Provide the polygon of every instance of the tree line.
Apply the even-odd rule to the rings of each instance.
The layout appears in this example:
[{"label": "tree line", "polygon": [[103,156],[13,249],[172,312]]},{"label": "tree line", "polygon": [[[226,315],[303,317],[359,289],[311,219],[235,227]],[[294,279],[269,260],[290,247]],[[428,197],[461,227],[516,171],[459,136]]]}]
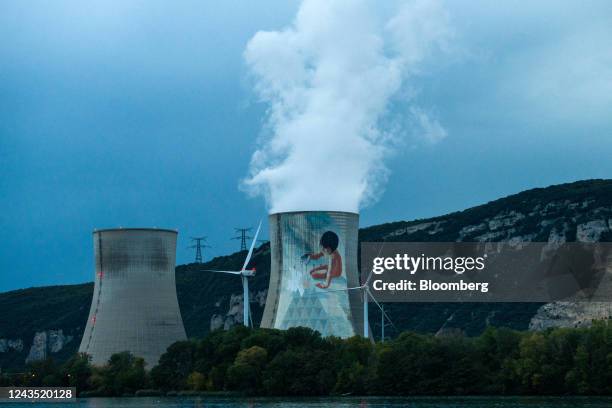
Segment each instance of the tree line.
[{"label": "tree line", "polygon": [[352,394],[361,395],[612,395],[612,322],[600,321],[587,328],[560,328],[539,332],[521,332],[503,328],[490,327],[478,337],[452,336],[438,336],[405,332],[394,339],[375,344],[359,336],[346,339],[323,337],[316,331],[301,327],[286,330],[254,329],[238,326],[226,331],[215,331],[203,338],[177,342],[171,345],[155,367],[146,371],[144,360],[125,352],[113,355],[104,367],[93,367],[85,354],[77,354],[59,366],[50,359],[31,364],[26,373],[0,376],[0,385],[31,386],[76,386],[79,393],[110,396],[131,395],[138,390],[153,389],[163,392],[180,391],[233,391],[253,395],[291,395],[300,396]]}]

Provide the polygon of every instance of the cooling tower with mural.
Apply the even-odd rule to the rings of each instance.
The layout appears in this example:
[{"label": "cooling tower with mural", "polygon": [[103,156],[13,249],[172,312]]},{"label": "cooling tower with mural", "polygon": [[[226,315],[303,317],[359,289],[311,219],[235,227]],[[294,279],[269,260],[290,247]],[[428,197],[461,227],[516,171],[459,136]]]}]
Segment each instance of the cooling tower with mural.
[{"label": "cooling tower with mural", "polygon": [[261,326],[269,328],[285,329],[298,326],[305,326],[316,330],[326,337],[331,335],[345,338],[363,332],[363,316],[361,312],[361,296],[360,291],[346,289],[359,286],[359,278],[357,266],[358,214],[346,212],[323,211],[272,213],[269,217],[271,253],[271,273],[267,300]]}]

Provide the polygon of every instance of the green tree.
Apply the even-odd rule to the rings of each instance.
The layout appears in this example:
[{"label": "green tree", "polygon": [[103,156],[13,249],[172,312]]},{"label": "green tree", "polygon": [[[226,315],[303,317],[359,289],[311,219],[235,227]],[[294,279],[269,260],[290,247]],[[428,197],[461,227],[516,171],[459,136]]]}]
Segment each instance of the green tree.
[{"label": "green tree", "polygon": [[240,325],[226,331],[219,330],[211,333],[198,344],[196,349],[194,370],[203,373],[207,373],[211,387],[215,390],[223,390],[226,386],[226,376],[228,368],[232,365],[238,353],[241,349],[241,345],[244,339],[250,336],[253,330]]},{"label": "green tree", "polygon": [[234,362],[229,368],[227,374],[228,389],[239,390],[251,394],[255,394],[260,390],[262,381],[262,371],[266,364],[268,356],[267,351],[263,348],[259,346],[252,346],[239,352]]},{"label": "green tree", "polygon": [[297,348],[287,350],[280,353],[269,363],[263,374],[263,386],[266,393],[272,395],[294,395],[298,396],[317,395],[328,395],[334,388],[337,374],[335,356],[330,350],[321,350],[309,348]]},{"label": "green tree", "polygon": [[108,364],[100,370],[101,386],[101,392],[107,395],[114,396],[119,396],[127,394],[132,394],[136,391],[145,387],[146,381],[145,363],[143,359],[135,356],[128,352],[122,352],[111,355]]},{"label": "green tree", "polygon": [[62,382],[61,375],[58,367],[52,358],[49,358],[33,362],[28,365],[28,370],[25,376],[25,385],[30,386],[59,386]]},{"label": "green tree", "polygon": [[337,394],[354,394],[361,395],[366,393],[367,385],[369,377],[366,369],[363,365],[356,361],[351,364],[351,365],[342,367],[338,373],[336,383],[334,387],[333,392]]},{"label": "green tree", "polygon": [[547,386],[546,378],[544,373],[547,369],[548,362],[546,336],[542,333],[529,333],[522,338],[519,344],[519,356],[515,363],[517,377],[520,383],[522,393],[532,393],[539,394],[546,390]]},{"label": "green tree", "polygon": [[518,357],[519,353],[519,346],[521,335],[519,332],[505,328],[498,328],[489,326],[479,337],[474,339],[474,345],[475,351],[474,362],[480,378],[479,382],[482,394],[512,394],[517,392],[519,386],[515,373],[515,361]]},{"label": "green tree", "polygon": [[574,367],[570,370],[568,372],[565,377],[565,382],[570,392],[585,395],[590,393],[589,376],[589,353],[584,345],[579,345],[574,356]]},{"label": "green tree", "polygon": [[339,394],[343,394],[347,393],[361,395],[367,394],[368,392],[372,391],[377,360],[375,349],[371,341],[360,336],[356,336],[346,339],[330,339],[336,349],[335,354],[337,355],[338,371],[337,381],[332,392]]},{"label": "green tree", "polygon": [[285,339],[281,330],[273,329],[259,329],[253,331],[248,337],[244,338],[241,344],[241,349],[246,349],[254,346],[258,346],[266,350],[269,359],[273,358],[280,352],[286,348]]},{"label": "green tree", "polygon": [[182,390],[187,388],[187,377],[194,371],[197,342],[191,340],[174,342],[160,358],[159,364],[152,368],[150,375],[152,383],[156,388],[166,390]]},{"label": "green tree", "polygon": [[90,389],[91,385],[89,381],[92,374],[92,367],[89,361],[88,355],[84,353],[76,353],[63,365],[61,370],[64,378],[64,385],[77,388],[77,393]]},{"label": "green tree", "polygon": [[187,386],[190,390],[199,391],[203,391],[207,389],[207,381],[205,376],[199,372],[195,371],[191,372],[187,378]]}]

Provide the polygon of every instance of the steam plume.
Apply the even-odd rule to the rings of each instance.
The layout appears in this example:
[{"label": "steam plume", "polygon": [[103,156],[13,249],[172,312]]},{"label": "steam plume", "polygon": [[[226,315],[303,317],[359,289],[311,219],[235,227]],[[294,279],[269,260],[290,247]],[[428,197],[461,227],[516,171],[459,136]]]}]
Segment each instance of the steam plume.
[{"label": "steam plume", "polygon": [[[381,125],[382,119],[388,119],[390,99],[417,73],[420,66],[433,50],[443,48],[449,34],[448,17],[439,3],[428,0],[398,3],[389,17],[374,11],[375,2],[356,0],[304,0],[293,23],[282,31],[260,31],[248,42],[244,57],[255,79],[255,91],[269,107],[267,121],[267,136],[252,157],[250,177],[244,181],[244,186],[253,193],[265,195],[272,212],[304,210],[335,210],[356,212],[375,197],[382,190],[387,173],[383,162],[394,134]],[[419,110],[419,120],[436,129],[439,134],[446,134],[439,124]]]}]

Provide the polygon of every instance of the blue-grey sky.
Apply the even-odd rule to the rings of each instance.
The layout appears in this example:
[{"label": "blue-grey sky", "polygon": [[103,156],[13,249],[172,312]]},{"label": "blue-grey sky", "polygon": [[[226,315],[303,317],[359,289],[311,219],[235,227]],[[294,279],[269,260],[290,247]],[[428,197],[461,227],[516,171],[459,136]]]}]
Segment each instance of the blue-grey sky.
[{"label": "blue-grey sky", "polygon": [[[239,242],[229,240],[236,226],[253,226],[268,213],[263,197],[249,197],[239,186],[249,172],[249,163],[264,126],[268,105],[259,102],[244,55],[246,45],[258,30],[282,30],[294,20],[300,1],[179,1],[8,1],[0,3],[0,292],[23,287],[90,281],[93,275],[91,231],[95,228],[122,226],[154,226],[179,229],[178,264],[192,260],[188,236],[206,234],[212,247],[204,253],[206,258],[235,251]],[[588,178],[610,178],[612,168],[612,2],[466,2],[441,2],[448,16],[449,50],[426,61],[390,107],[397,122],[409,121],[387,160],[388,181],[380,200],[361,210],[361,225],[434,216],[472,206],[526,189]],[[406,93],[446,136],[433,143],[418,135],[427,132],[427,123],[414,127],[414,114],[401,100]]]}]

